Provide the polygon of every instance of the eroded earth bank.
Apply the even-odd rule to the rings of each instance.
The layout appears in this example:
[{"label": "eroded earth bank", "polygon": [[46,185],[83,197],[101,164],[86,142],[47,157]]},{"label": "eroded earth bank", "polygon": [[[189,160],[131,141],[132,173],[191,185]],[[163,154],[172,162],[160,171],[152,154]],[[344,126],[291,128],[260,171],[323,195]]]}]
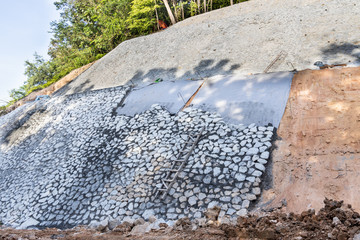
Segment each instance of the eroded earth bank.
[{"label": "eroded earth bank", "polygon": [[294,77],[286,109],[277,132],[278,138],[275,144],[277,149],[273,153],[273,187],[264,194],[264,202],[273,199],[272,206],[278,206],[282,202],[287,201],[286,211],[300,212],[307,208],[313,208],[317,210],[321,208],[324,197],[341,200],[342,199],[351,204],[358,212],[360,208],[360,193],[358,184],[360,180],[360,68],[344,68],[342,69],[327,69],[319,71],[312,71],[308,70],[300,72]]}]

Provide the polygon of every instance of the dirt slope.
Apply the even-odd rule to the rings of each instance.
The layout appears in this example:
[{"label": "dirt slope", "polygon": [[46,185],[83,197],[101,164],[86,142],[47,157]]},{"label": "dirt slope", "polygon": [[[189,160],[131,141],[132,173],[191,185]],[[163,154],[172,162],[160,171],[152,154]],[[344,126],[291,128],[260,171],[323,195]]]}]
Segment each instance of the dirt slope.
[{"label": "dirt slope", "polygon": [[273,153],[273,188],[263,195],[268,201],[275,193],[276,199],[273,204],[277,204],[284,198],[287,202],[287,211],[299,212],[308,207],[318,210],[322,205],[324,197],[347,200],[356,210],[360,210],[360,193],[359,189],[360,175],[360,68],[345,68],[341,69],[314,71],[307,70],[299,73],[294,77],[286,109],[278,130],[278,134],[281,140],[276,141],[277,148]]},{"label": "dirt slope", "polygon": [[134,83],[151,82],[158,78],[166,80],[189,79],[199,79],[219,75],[225,75],[259,73],[263,72],[272,61],[283,51],[284,55],[269,70],[270,72],[298,70],[313,68],[316,61],[322,61],[327,64],[355,62],[360,60],[359,48],[360,26],[360,5],[357,0],[330,0],[326,1],[310,0],[253,0],[187,19],[163,31],[154,34],[125,41],[95,64],[75,81],[68,86],[65,93],[71,93],[93,89],[98,89],[122,85],[130,81]]}]

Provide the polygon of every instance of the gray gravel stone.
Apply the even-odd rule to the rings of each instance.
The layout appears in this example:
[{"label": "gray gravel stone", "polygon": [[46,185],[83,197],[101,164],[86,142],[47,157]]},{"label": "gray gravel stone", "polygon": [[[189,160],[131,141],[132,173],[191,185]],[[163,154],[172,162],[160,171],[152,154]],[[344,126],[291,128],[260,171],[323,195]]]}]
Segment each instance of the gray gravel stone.
[{"label": "gray gravel stone", "polygon": [[259,153],[259,149],[254,147],[254,148],[247,149],[249,150],[246,152],[246,155],[255,155]]},{"label": "gray gravel stone", "polygon": [[265,171],[265,166],[259,163],[255,163],[255,168],[256,168],[261,171]]},{"label": "gray gravel stone", "polygon": [[188,203],[192,206],[196,204],[197,202],[197,197],[193,196],[192,196],[188,199]]},{"label": "gray gravel stone", "polygon": [[222,170],[218,167],[216,167],[213,169],[213,173],[214,177],[216,177],[220,175],[221,171]]},{"label": "gray gravel stone", "polygon": [[267,151],[263,152],[262,152],[260,156],[260,158],[267,160],[269,157],[269,152]]},{"label": "gray gravel stone", "polygon": [[243,174],[238,173],[238,174],[235,175],[235,179],[240,182],[245,180],[246,176]]},{"label": "gray gravel stone", "polygon": [[205,177],[203,180],[205,184],[210,184],[211,180],[211,176],[208,175],[206,176]]},{"label": "gray gravel stone", "polygon": [[237,212],[238,217],[239,216],[246,216],[248,211],[246,210],[248,209],[244,209],[244,208],[240,210]]}]

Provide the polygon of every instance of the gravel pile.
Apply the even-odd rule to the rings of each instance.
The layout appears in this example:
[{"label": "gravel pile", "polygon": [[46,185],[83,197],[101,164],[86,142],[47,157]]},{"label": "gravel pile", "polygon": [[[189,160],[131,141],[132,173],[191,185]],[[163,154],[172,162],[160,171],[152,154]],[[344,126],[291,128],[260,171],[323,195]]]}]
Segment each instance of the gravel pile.
[{"label": "gravel pile", "polygon": [[[261,178],[266,168],[270,153],[274,127],[270,126],[256,126],[252,124],[248,126],[226,124],[219,115],[194,108],[189,108],[175,115],[158,105],[153,105],[149,110],[131,117],[116,114],[116,110],[122,103],[129,90],[125,87],[108,89],[54,98],[42,104],[27,120],[23,125],[6,133],[7,137],[0,144],[0,220],[5,224],[25,228],[31,226],[49,227],[54,226],[62,228],[83,224],[96,225],[101,222],[114,221],[122,221],[142,218],[146,220],[153,216],[162,221],[176,220],[183,217],[202,218],[206,209],[217,206],[221,208],[220,216],[239,216],[246,214],[252,201],[256,200],[261,193]],[[171,164],[176,158],[188,137],[196,135],[204,125],[205,130],[183,170],[164,200],[154,197]]]}]

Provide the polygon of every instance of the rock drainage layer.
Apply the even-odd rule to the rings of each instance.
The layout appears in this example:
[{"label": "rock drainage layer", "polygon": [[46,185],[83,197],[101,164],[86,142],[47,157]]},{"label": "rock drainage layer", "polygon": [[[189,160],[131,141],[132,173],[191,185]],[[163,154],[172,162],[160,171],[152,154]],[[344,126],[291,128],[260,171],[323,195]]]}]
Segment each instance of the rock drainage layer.
[{"label": "rock drainage layer", "polygon": [[[274,126],[259,126],[227,125],[218,114],[208,112],[193,108],[188,108],[176,115],[170,113],[159,105],[154,105],[148,110],[133,117],[117,115],[115,110],[127,94],[129,88],[113,88],[56,98],[43,103],[38,111],[32,114],[22,126],[13,129],[1,143],[0,162],[0,220],[6,224],[23,228],[30,226],[46,226],[67,227],[110,219],[125,220],[129,218],[148,218],[152,215],[167,220],[173,220],[187,216],[191,218],[202,217],[205,209],[217,205],[221,207],[221,215],[237,216],[245,214],[250,204],[261,194],[260,183],[269,157]],[[153,197],[171,163],[176,157],[188,136],[197,134],[202,126],[206,126],[204,133],[185,167],[166,198],[162,201]]]}]

